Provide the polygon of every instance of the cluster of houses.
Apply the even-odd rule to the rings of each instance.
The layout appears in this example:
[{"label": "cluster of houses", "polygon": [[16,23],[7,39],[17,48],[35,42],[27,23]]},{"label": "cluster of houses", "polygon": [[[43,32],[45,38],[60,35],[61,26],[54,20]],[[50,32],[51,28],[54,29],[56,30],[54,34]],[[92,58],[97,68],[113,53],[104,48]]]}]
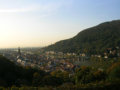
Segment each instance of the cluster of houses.
[{"label": "cluster of houses", "polygon": [[84,65],[89,64],[89,58],[92,57],[96,57],[100,58],[102,57],[106,58],[113,57],[120,57],[120,51],[119,47],[115,47],[117,48],[107,48],[106,51],[103,56],[101,55],[92,55],[90,56],[84,53],[82,53],[78,55],[74,53],[65,53],[61,52],[47,51],[43,53],[39,54],[38,52],[38,54],[34,53],[31,51],[24,51],[23,53],[19,47],[17,51],[7,51],[6,53],[2,54],[7,57],[14,62],[19,65],[25,66],[36,67],[47,72],[51,72],[55,70],[65,71],[74,72],[75,68],[80,67],[80,66],[86,64]]},{"label": "cluster of houses", "polygon": [[[85,58],[85,54],[81,54],[81,57],[83,57],[81,60],[80,57],[79,57],[74,53],[67,53],[65,54],[61,52],[57,52],[57,53],[53,51],[46,52],[42,54],[35,54],[29,51],[28,53],[27,51],[25,52],[21,51],[19,47],[18,50],[17,49],[16,54],[14,50],[12,53],[12,50],[8,56],[6,53],[6,57],[7,57],[18,65],[26,66],[35,67],[36,67],[47,72],[51,72],[55,70],[66,71],[73,72],[76,66],[77,67],[78,67],[78,63],[75,64],[74,62],[76,61],[80,62],[78,61],[83,61],[85,60],[84,56]],[[14,61],[13,59],[14,57]]]},{"label": "cluster of houses", "polygon": [[120,57],[120,48],[118,46],[114,48],[107,48],[105,52],[104,53],[104,58],[109,58]]}]

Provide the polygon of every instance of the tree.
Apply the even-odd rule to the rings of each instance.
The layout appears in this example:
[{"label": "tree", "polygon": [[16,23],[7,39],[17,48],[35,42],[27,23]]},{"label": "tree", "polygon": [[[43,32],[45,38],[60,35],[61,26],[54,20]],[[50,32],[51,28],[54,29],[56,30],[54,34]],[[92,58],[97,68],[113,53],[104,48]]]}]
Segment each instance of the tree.
[{"label": "tree", "polygon": [[40,86],[42,82],[42,78],[38,72],[35,72],[33,75],[33,82],[32,82],[34,86]]},{"label": "tree", "polygon": [[50,73],[52,74],[51,75],[55,77],[62,78],[60,79],[64,81],[62,82],[68,82],[70,80],[69,77],[69,73],[65,71],[64,72],[60,71],[54,71]]},{"label": "tree", "polygon": [[108,69],[109,79],[111,80],[115,80],[120,79],[120,62],[116,62],[118,63],[111,64],[113,65]]},{"label": "tree", "polygon": [[103,71],[98,70],[94,72],[93,75],[93,81],[98,81],[105,80],[107,75],[105,75],[107,74]]},{"label": "tree", "polygon": [[61,78],[56,77],[49,75],[45,76],[42,80],[42,84],[45,86],[47,85],[48,86],[57,86],[62,84],[62,82]]},{"label": "tree", "polygon": [[80,68],[76,70],[75,77],[75,81],[76,85],[78,83],[83,83],[84,84],[90,82],[91,76],[91,70],[90,72],[91,69],[89,67],[83,66],[81,67]]}]

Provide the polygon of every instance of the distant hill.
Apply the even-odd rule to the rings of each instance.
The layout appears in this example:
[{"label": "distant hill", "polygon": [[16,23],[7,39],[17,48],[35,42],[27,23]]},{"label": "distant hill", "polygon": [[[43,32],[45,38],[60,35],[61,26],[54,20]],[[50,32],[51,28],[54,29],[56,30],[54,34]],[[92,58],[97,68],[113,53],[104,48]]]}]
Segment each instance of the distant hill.
[{"label": "distant hill", "polygon": [[70,39],[60,41],[56,43],[45,48],[45,50],[50,51],[50,50],[57,51],[66,52],[64,53],[69,52],[73,52],[78,53],[82,52],[87,53],[100,53],[104,51],[105,51],[106,48],[117,47],[115,46],[120,46],[120,20],[114,20],[116,21],[107,22],[103,23],[91,28],[86,29],[77,34],[76,36]]}]

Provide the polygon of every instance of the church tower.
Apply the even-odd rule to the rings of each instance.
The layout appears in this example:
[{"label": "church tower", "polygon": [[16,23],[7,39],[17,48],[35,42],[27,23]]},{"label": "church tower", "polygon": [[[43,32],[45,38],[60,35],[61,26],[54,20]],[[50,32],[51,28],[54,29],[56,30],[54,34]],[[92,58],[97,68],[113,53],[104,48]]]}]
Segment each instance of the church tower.
[{"label": "church tower", "polygon": [[21,51],[19,46],[18,49],[18,56],[21,56]]}]

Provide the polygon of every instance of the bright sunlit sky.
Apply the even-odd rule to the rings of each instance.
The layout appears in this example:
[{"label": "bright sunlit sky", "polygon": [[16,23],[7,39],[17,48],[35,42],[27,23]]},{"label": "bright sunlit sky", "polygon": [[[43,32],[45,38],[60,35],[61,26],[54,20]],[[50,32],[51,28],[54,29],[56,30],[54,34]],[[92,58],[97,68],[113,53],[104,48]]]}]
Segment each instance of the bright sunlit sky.
[{"label": "bright sunlit sky", "polygon": [[102,22],[103,22],[120,19],[120,0],[0,0],[0,48],[6,48],[19,47],[17,46],[24,47],[33,47],[44,46],[52,44],[56,42],[57,41],[70,38],[74,36],[79,32],[84,29],[94,26]]}]

